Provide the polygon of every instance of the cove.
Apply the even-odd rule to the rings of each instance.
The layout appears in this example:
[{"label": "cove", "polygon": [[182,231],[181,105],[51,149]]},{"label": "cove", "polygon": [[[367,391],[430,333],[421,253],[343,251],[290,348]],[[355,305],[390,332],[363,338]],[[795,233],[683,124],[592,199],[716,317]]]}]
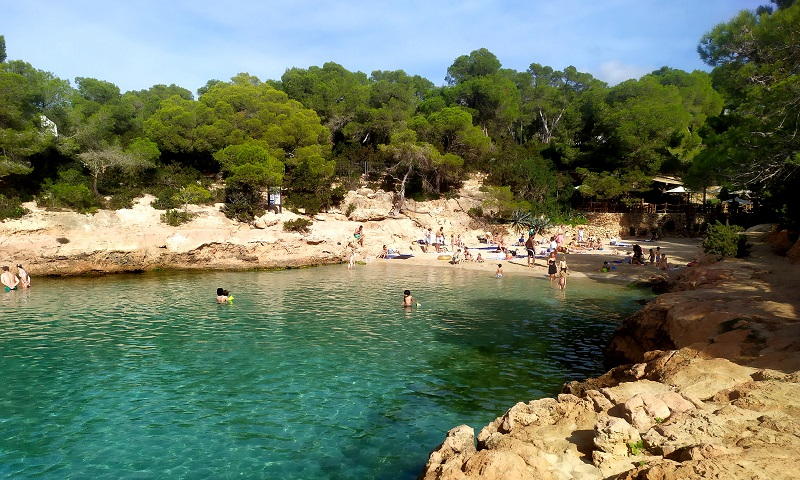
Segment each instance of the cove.
[{"label": "cove", "polygon": [[[33,289],[0,296],[0,379],[0,478],[31,479],[95,478],[186,479],[228,478],[281,479],[416,479],[431,450],[439,444],[449,428],[464,423],[480,428],[516,403],[558,393],[563,382],[602,373],[602,349],[618,322],[639,307],[636,301],[649,294],[618,286],[571,278],[565,292],[552,287],[546,279],[512,275],[498,280],[488,274],[445,268],[412,267],[388,263],[348,270],[343,266],[268,272],[159,273],[51,280],[36,279]],[[232,305],[216,305],[213,300],[216,287],[228,288],[236,297]],[[409,311],[400,307],[403,289],[410,289],[422,306]]]}]

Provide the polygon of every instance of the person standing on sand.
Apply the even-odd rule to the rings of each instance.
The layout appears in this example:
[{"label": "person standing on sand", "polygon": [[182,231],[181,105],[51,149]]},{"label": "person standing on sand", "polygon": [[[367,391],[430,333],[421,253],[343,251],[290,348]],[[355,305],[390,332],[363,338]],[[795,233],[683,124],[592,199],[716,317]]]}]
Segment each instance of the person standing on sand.
[{"label": "person standing on sand", "polygon": [[557,270],[556,260],[555,256],[551,255],[548,260],[548,274],[549,278],[551,281],[555,279],[555,274],[556,276]]},{"label": "person standing on sand", "polygon": [[19,283],[22,288],[31,288],[31,279],[27,271],[23,268],[21,264],[17,264],[17,275],[19,279]]},{"label": "person standing on sand", "polygon": [[533,235],[529,235],[528,239],[525,242],[525,247],[527,251],[527,259],[528,267],[532,267],[535,266],[535,243]]},{"label": "person standing on sand", "polygon": [[583,226],[582,226],[578,228],[577,239],[577,241],[579,244],[584,242],[584,234],[585,230]]},{"label": "person standing on sand", "polygon": [[2,266],[2,274],[0,274],[0,281],[4,286],[6,292],[8,292],[16,289],[19,283],[19,279],[13,274],[9,270],[9,266]]}]

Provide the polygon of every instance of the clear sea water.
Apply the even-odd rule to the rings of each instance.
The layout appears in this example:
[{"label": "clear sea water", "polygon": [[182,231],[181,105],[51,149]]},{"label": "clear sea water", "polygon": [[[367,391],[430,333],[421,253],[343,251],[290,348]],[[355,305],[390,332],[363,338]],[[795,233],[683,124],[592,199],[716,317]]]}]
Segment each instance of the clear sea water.
[{"label": "clear sea water", "polygon": [[[601,351],[618,321],[639,307],[635,301],[648,295],[641,291],[571,279],[565,291],[552,288],[546,279],[511,275],[499,280],[489,274],[442,268],[409,267],[391,263],[348,270],[341,266],[270,272],[161,273],[52,280],[35,278],[33,290],[0,294],[0,479],[414,479],[449,428],[464,423],[479,429],[515,403],[558,393],[563,382],[602,372]],[[236,295],[233,305],[214,304],[216,286],[229,288]],[[399,307],[403,289],[409,288],[422,306],[409,311]]]}]

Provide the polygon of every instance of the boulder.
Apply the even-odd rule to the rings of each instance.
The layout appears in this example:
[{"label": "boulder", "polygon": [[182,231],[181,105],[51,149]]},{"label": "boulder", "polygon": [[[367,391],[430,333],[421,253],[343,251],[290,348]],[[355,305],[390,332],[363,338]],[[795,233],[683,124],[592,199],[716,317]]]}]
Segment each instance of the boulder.
[{"label": "boulder", "polygon": [[637,394],[625,402],[623,411],[626,419],[640,432],[645,432],[654,425],[669,417],[671,413],[665,402],[655,395],[651,394]]},{"label": "boulder", "polygon": [[476,452],[474,434],[474,430],[467,425],[460,425],[450,430],[442,444],[430,454],[421,480],[461,480],[467,478],[462,471],[462,466],[466,460]]},{"label": "boulder", "polygon": [[621,456],[627,456],[629,451],[628,444],[640,441],[641,437],[639,431],[624,419],[603,414],[595,425],[594,429],[595,433],[593,442],[595,446],[601,451],[609,454]]}]

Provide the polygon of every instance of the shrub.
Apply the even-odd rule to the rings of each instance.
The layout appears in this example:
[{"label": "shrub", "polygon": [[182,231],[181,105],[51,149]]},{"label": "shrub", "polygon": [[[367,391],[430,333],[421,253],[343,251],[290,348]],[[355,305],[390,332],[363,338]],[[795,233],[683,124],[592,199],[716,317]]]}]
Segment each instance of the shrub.
[{"label": "shrub", "polygon": [[188,222],[192,220],[196,215],[192,213],[174,209],[168,209],[160,218],[162,222],[171,226],[176,227]]},{"label": "shrub", "polygon": [[19,218],[30,212],[22,206],[18,198],[8,198],[1,194],[0,195],[0,220]]},{"label": "shrub", "polygon": [[298,218],[294,220],[285,221],[283,224],[283,229],[288,232],[309,233],[309,228],[313,222],[305,218]]},{"label": "shrub", "polygon": [[213,198],[211,192],[202,186],[195,184],[191,184],[182,188],[176,193],[173,196],[173,201],[183,205],[184,211],[189,204],[201,204],[209,202]]},{"label": "shrub", "polygon": [[57,237],[56,239],[57,243],[61,244],[63,244],[61,245],[70,243],[70,240],[68,238],[64,237]]},{"label": "shrub", "polygon": [[473,207],[469,208],[467,213],[470,217],[475,218],[480,218],[484,217],[484,213],[482,207],[478,206],[479,207]]},{"label": "shrub", "polygon": [[163,187],[153,192],[156,198],[151,204],[153,208],[158,209],[166,210],[178,208],[182,206],[179,201],[175,200],[175,195],[180,191],[176,188],[170,187]]},{"label": "shrub", "polygon": [[640,455],[646,451],[644,443],[641,439],[637,441],[628,443],[629,451],[631,455],[636,456]]},{"label": "shrub", "polygon": [[737,256],[742,229],[741,227],[734,225],[724,225],[717,221],[714,225],[710,225],[707,233],[702,245],[705,252],[714,255],[725,257],[732,257]]},{"label": "shrub", "polygon": [[141,195],[141,192],[135,189],[127,189],[114,193],[106,203],[106,207],[113,209],[132,208],[135,198]]},{"label": "shrub", "polygon": [[345,214],[349,218],[352,214],[356,209],[356,208],[355,204],[351,203],[346,207]]},{"label": "shrub", "polygon": [[222,210],[225,215],[229,218],[243,222],[250,222],[256,217],[263,215],[265,211],[265,201],[259,188],[246,182],[230,181],[225,189],[225,204]]},{"label": "shrub", "polygon": [[85,184],[71,184],[62,182],[58,182],[49,185],[45,191],[45,197],[47,202],[52,207],[64,207],[73,209],[82,212],[92,211],[97,205],[97,199],[90,189]]}]

